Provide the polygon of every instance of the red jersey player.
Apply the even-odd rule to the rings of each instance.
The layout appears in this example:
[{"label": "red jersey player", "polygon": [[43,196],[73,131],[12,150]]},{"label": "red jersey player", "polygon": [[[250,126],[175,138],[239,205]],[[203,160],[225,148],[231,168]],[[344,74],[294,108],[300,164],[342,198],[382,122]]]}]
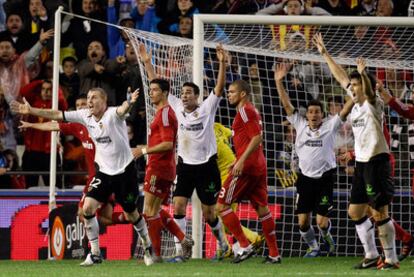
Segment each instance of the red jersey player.
[{"label": "red jersey player", "polygon": [[246,198],[250,200],[258,215],[262,225],[264,235],[269,249],[269,253],[264,262],[275,264],[281,263],[281,259],[276,242],[275,227],[274,220],[268,208],[267,175],[267,168],[262,145],[262,133],[261,118],[257,111],[249,100],[250,92],[250,88],[249,84],[242,80],[237,80],[230,85],[228,91],[228,99],[230,104],[236,106],[237,112],[232,126],[233,132],[233,142],[235,149],[237,158],[229,176],[226,180],[220,192],[218,202],[218,209],[225,225],[231,233],[235,236],[239,243],[241,248],[239,253],[235,253],[236,256],[232,263],[238,263],[247,259],[253,255],[254,251],[253,247],[243,233],[239,219],[230,207],[232,203]]},{"label": "red jersey player", "polygon": [[161,232],[164,227],[180,240],[183,250],[183,254],[184,258],[190,258],[192,249],[194,243],[192,239],[186,237],[169,213],[161,208],[161,204],[165,203],[169,196],[171,187],[176,175],[175,151],[178,123],[174,112],[168,103],[168,95],[170,88],[168,81],[161,79],[153,79],[150,83],[149,95],[152,103],[156,108],[156,113],[153,121],[150,126],[150,131],[147,146],[140,146],[133,149],[133,154],[136,159],[144,155],[149,155],[148,164],[146,169],[144,189],[144,214],[147,221],[148,229],[154,252],[153,262],[161,262]]}]

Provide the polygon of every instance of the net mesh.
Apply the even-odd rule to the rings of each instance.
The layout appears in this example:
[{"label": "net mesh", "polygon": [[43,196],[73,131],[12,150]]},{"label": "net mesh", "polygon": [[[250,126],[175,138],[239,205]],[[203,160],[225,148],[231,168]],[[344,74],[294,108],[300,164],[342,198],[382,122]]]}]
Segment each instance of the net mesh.
[{"label": "net mesh", "polygon": [[[262,115],[264,148],[268,169],[269,205],[276,220],[278,244],[283,256],[296,256],[304,254],[307,247],[301,239],[294,214],[295,191],[294,184],[296,178],[297,164],[293,149],[294,131],[286,122],[284,111],[279,102],[273,77],[273,70],[275,63],[284,62],[291,64],[291,69],[285,80],[285,85],[294,106],[302,113],[307,101],[320,98],[326,105],[326,114],[336,106],[329,104],[329,99],[345,95],[310,41],[313,33],[322,32],[328,50],[337,62],[350,72],[354,67],[356,57],[361,56],[367,59],[369,70],[385,83],[386,87],[403,101],[412,99],[413,60],[412,37],[414,33],[412,28],[401,27],[333,26],[307,26],[223,25],[204,25],[205,34],[204,63],[204,93],[211,91],[214,87],[218,70],[218,64],[215,57],[215,46],[221,42],[230,55],[226,76],[227,85],[238,79],[246,80],[251,84],[253,102]],[[392,208],[392,217],[409,231],[414,216],[411,193],[411,171],[414,164],[414,126],[410,121],[403,119],[387,108],[386,113],[387,124],[391,135],[391,150],[395,157],[395,182],[396,194]],[[193,45],[191,40],[133,30],[125,29],[137,54],[139,42],[154,50],[152,63],[159,77],[170,79],[173,94],[178,97],[182,83],[192,80]],[[337,255],[361,255],[363,251],[355,233],[354,224],[348,219],[347,210],[353,165],[338,158],[338,164],[334,194],[335,207],[331,215],[332,221],[332,233],[337,245]],[[261,228],[254,211],[247,203],[243,203],[238,211],[242,224],[260,233]],[[353,140],[349,125],[345,125],[338,135],[336,152],[343,153],[352,150]],[[227,100],[222,100],[215,120],[230,128],[236,110],[229,106]],[[203,257],[210,257],[214,254],[215,242],[208,228],[204,225]],[[165,234],[163,247],[165,256],[173,255],[174,251],[174,244],[171,237]],[[147,97],[146,102],[148,123],[152,121],[153,109]],[[188,208],[187,218],[188,222],[187,233],[191,231],[190,208]],[[146,91],[148,90],[148,81],[144,73],[143,79]],[[145,71],[141,63],[141,73]]]}]

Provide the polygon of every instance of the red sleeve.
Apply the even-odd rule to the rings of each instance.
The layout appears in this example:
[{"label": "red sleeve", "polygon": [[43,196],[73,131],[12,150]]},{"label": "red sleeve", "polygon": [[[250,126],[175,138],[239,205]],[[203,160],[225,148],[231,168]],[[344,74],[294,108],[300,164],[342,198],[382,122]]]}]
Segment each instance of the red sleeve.
[{"label": "red sleeve", "polygon": [[65,135],[75,135],[74,128],[72,128],[73,126],[73,124],[71,123],[60,122],[59,124],[59,128],[61,132]]},{"label": "red sleeve", "polygon": [[257,114],[254,110],[249,109],[245,109],[246,114],[247,118],[247,123],[245,120],[245,127],[248,135],[250,139],[262,133],[262,129],[259,120],[260,120]]},{"label": "red sleeve", "polygon": [[397,99],[394,97],[390,100],[389,105],[389,106],[394,110],[400,115],[408,119],[413,120],[414,120],[414,108],[413,106],[409,106],[401,102]]},{"label": "red sleeve", "polygon": [[59,86],[58,95],[58,106],[60,110],[64,111],[68,109],[68,105],[66,100],[63,94],[63,92],[61,88]]},{"label": "red sleeve", "polygon": [[20,89],[20,95],[26,99],[29,103],[34,103],[37,97],[40,97],[41,85],[42,87],[43,81],[41,80],[35,80],[24,86]]},{"label": "red sleeve", "polygon": [[163,117],[161,121],[162,125],[162,128],[160,128],[161,136],[162,143],[167,141],[170,142],[174,142],[176,135],[177,125],[177,120],[171,109],[163,110],[164,111],[169,111],[168,113],[168,117]]}]

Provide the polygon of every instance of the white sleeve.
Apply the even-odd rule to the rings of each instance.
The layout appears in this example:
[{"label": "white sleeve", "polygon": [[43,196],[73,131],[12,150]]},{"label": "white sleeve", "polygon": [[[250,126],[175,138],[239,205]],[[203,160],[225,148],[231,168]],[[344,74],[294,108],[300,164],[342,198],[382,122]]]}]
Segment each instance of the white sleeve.
[{"label": "white sleeve", "polygon": [[209,95],[201,104],[200,110],[206,110],[207,113],[210,113],[215,114],[217,110],[222,97],[217,97],[213,90]]},{"label": "white sleeve", "polygon": [[180,107],[182,106],[181,99],[180,99],[174,95],[173,96],[170,92],[168,95],[168,101],[170,105],[176,113],[179,111],[180,111]]},{"label": "white sleeve", "polygon": [[331,129],[336,131],[340,129],[340,128],[343,124],[344,123],[339,115],[340,114],[336,114],[336,115],[329,119],[329,123],[327,124],[329,124]]},{"label": "white sleeve", "polygon": [[298,111],[296,109],[295,112],[291,115],[286,117],[288,121],[292,124],[295,129],[298,129],[299,126],[305,124],[306,124],[306,119],[300,115]]},{"label": "white sleeve", "polygon": [[77,122],[83,124],[85,123],[85,117],[87,116],[88,110],[84,109],[85,110],[69,111],[63,111],[63,117],[64,121],[71,122]]}]

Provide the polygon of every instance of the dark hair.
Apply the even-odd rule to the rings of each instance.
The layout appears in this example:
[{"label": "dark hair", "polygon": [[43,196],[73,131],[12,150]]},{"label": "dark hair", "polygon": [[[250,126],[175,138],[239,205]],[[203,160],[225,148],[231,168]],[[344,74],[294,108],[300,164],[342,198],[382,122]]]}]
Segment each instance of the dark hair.
[{"label": "dark hair", "polygon": [[191,82],[185,82],[182,86],[183,88],[187,86],[193,88],[194,93],[197,97],[200,93],[200,90],[198,86],[195,83]]},{"label": "dark hair", "polygon": [[337,103],[341,104],[342,105],[344,104],[344,100],[342,96],[338,95],[334,95],[336,96],[332,96],[328,98],[327,103],[329,104],[330,102]]},{"label": "dark hair", "polygon": [[77,60],[75,57],[71,56],[68,56],[66,57],[62,60],[62,65],[66,64],[64,63],[67,62],[73,62],[76,66]]},{"label": "dark hair", "polygon": [[87,95],[83,93],[79,94],[77,97],[76,95],[75,101],[77,101],[79,99],[87,99]]},{"label": "dark hair", "polygon": [[12,171],[13,171],[17,170],[19,167],[19,162],[17,153],[13,150],[11,149],[7,149],[2,152],[7,161],[7,155],[11,155],[13,158],[13,167],[9,169]]},{"label": "dark hair", "polygon": [[237,87],[239,91],[245,91],[247,95],[250,95],[251,91],[250,84],[243,80],[237,80],[232,83],[232,85],[233,85]]},{"label": "dark hair", "polygon": [[10,42],[10,43],[15,50],[16,48],[15,43],[12,38],[8,35],[4,35],[6,34],[0,36],[0,43],[3,42]]},{"label": "dark hair", "polygon": [[95,91],[99,92],[104,99],[107,99],[107,94],[105,90],[99,87],[95,87],[88,90],[91,91]]},{"label": "dark hair", "polygon": [[53,83],[51,79],[43,79],[43,81],[42,79],[43,83],[48,83],[53,85]]},{"label": "dark hair", "polygon": [[[362,78],[359,72],[355,70],[353,71],[352,71],[349,77],[351,78],[349,79],[356,79],[360,81],[362,84]],[[368,77],[370,81],[372,89],[375,90],[376,84],[376,80],[375,76],[368,72],[367,73]]]},{"label": "dark hair", "polygon": [[307,112],[310,106],[319,106],[321,110],[322,113],[324,113],[324,110],[322,102],[318,100],[314,99],[313,99],[309,101],[308,102],[306,108]]},{"label": "dark hair", "polygon": [[164,79],[156,78],[158,79],[154,79],[149,83],[152,84],[157,84],[163,92],[166,91],[168,96],[168,94],[170,90],[170,85],[168,81]]},{"label": "dark hair", "polygon": [[23,18],[22,14],[16,11],[12,11],[6,15],[6,19],[5,22],[7,22],[10,17],[13,16],[19,16],[23,24]]}]

